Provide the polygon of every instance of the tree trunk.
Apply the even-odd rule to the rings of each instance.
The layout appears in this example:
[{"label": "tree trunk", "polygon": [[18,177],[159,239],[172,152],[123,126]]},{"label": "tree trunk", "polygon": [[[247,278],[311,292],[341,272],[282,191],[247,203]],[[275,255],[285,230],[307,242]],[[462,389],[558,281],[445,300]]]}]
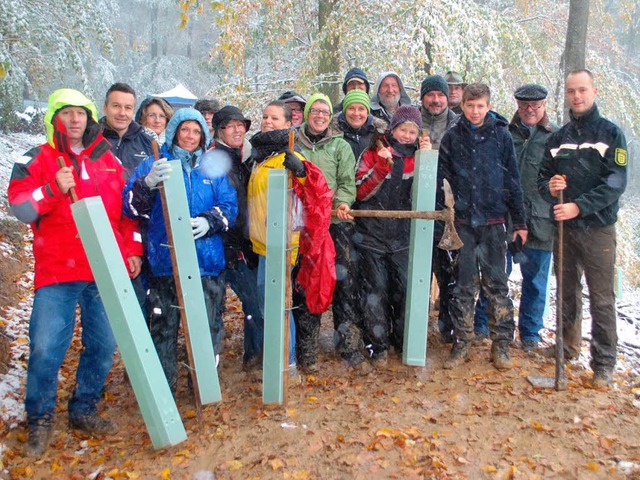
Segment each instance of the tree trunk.
[{"label": "tree trunk", "polygon": [[159,12],[159,6],[155,2],[151,8],[151,58],[154,59],[158,57],[159,21],[158,22]]},{"label": "tree trunk", "polygon": [[[569,72],[585,68],[586,46],[590,4],[590,0],[570,0],[570,5],[565,47],[563,58],[563,71],[565,79]],[[569,106],[565,98],[564,111],[564,119],[568,121]]]},{"label": "tree trunk", "polygon": [[321,79],[319,89],[323,93],[328,95],[334,105],[338,103],[340,94],[340,64],[339,43],[340,39],[337,28],[330,24],[330,19],[332,12],[336,10],[339,2],[336,0],[319,0],[318,23],[318,34],[320,38],[320,53],[318,65],[318,77]]}]

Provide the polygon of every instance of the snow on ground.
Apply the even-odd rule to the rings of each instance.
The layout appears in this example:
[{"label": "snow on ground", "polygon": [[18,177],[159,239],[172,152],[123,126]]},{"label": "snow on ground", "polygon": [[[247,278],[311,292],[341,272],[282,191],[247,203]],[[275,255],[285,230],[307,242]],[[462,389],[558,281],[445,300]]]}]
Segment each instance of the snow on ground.
[{"label": "snow on ground", "polygon": [[[640,266],[635,264],[640,243],[635,237],[640,223],[640,210],[634,206],[638,203],[628,198],[622,204],[619,226],[619,238],[621,265],[626,274],[622,289],[623,294],[618,303],[619,362],[616,369],[620,373],[632,373],[632,377],[640,375],[640,363],[638,359],[640,352],[640,295],[634,282],[639,281],[633,275],[633,269]],[[6,333],[12,340],[12,357],[9,372],[0,376],[0,418],[11,428],[15,428],[24,416],[23,399],[26,374],[26,362],[28,355],[28,320],[31,308],[31,299],[27,298],[19,303],[0,312],[0,323],[5,325]],[[30,148],[43,142],[44,136],[25,134],[0,135],[0,221],[8,220],[6,197],[8,181],[14,161]],[[554,345],[555,309],[553,298],[555,294],[555,278],[550,281],[551,288],[549,309],[545,317],[545,328],[542,333],[544,342],[550,345]],[[511,276],[511,285],[516,308],[518,304],[520,276],[517,266]],[[590,318],[588,308],[588,298],[584,296],[583,338],[588,339],[590,330]],[[588,342],[583,342],[582,352],[577,362],[588,368],[589,357]],[[14,254],[11,246],[0,240],[0,254],[5,256]],[[30,272],[21,280],[26,292],[30,288],[34,275]],[[5,446],[0,443],[0,460]]]}]

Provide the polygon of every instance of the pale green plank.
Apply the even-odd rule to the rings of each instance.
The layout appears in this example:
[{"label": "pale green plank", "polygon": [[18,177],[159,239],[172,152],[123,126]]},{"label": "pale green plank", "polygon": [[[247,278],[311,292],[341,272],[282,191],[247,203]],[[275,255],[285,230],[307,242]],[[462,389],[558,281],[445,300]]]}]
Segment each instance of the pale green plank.
[{"label": "pale green plank", "polygon": [[[404,336],[403,361],[407,365],[422,366],[426,365],[427,337],[432,264],[432,251],[434,222],[430,220],[423,220],[413,219],[411,223],[408,283]],[[414,176],[412,206],[413,210],[430,211],[435,210],[436,183],[438,152],[434,150],[418,150],[416,157]]]},{"label": "pale green plank", "polygon": [[179,159],[168,162],[172,165],[173,173],[168,180],[163,183],[166,195],[172,235],[168,242],[174,247],[178,268],[178,275],[183,297],[183,305],[185,309],[194,364],[199,388],[201,403],[205,405],[222,399],[211,334],[209,327],[196,250],[190,222],[190,215],[186,191],[182,174],[182,167]]},{"label": "pale green plank", "polygon": [[284,403],[284,342],[285,338],[284,323],[286,272],[290,270],[286,264],[287,220],[287,192],[288,174],[286,170],[274,170],[269,172],[268,185],[267,220],[267,249],[265,279],[265,299],[263,367],[263,403]]},{"label": "pale green plank", "polygon": [[116,340],[118,345],[146,426],[154,447],[159,448],[177,444],[186,439],[186,433],[135,294],[100,196],[81,200],[72,205],[72,211],[84,248],[86,252]]}]

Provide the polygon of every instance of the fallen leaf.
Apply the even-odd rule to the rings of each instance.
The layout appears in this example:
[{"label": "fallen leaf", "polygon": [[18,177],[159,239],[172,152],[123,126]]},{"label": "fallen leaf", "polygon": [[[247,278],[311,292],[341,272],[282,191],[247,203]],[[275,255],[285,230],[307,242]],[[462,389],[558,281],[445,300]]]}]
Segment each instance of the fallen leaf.
[{"label": "fallen leaf", "polygon": [[166,468],[162,470],[161,475],[161,479],[164,480],[171,480],[170,468]]},{"label": "fallen leaf", "polygon": [[225,462],[225,464],[230,471],[235,471],[240,469],[243,468],[243,464],[240,461],[236,460],[232,460]]},{"label": "fallen leaf", "polygon": [[497,468],[491,465],[485,465],[481,467],[481,470],[486,473],[495,473],[498,471]]},{"label": "fallen leaf", "polygon": [[272,469],[272,470],[276,471],[279,469],[284,468],[285,464],[284,463],[281,459],[277,458],[272,460],[271,461],[270,459],[269,464]]},{"label": "fallen leaf", "polygon": [[594,462],[590,462],[586,464],[587,469],[588,469],[595,472],[599,470],[600,467],[598,463]]}]

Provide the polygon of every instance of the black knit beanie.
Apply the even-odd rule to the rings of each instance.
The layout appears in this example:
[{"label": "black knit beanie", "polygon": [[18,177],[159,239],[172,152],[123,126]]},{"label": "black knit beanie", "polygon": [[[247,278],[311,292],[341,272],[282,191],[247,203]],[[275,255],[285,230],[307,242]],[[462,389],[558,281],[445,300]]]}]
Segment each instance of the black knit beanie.
[{"label": "black knit beanie", "polygon": [[440,75],[430,75],[424,79],[421,85],[421,93],[420,98],[422,99],[428,92],[436,90],[442,92],[448,99],[449,95],[449,87],[445,79]]}]

